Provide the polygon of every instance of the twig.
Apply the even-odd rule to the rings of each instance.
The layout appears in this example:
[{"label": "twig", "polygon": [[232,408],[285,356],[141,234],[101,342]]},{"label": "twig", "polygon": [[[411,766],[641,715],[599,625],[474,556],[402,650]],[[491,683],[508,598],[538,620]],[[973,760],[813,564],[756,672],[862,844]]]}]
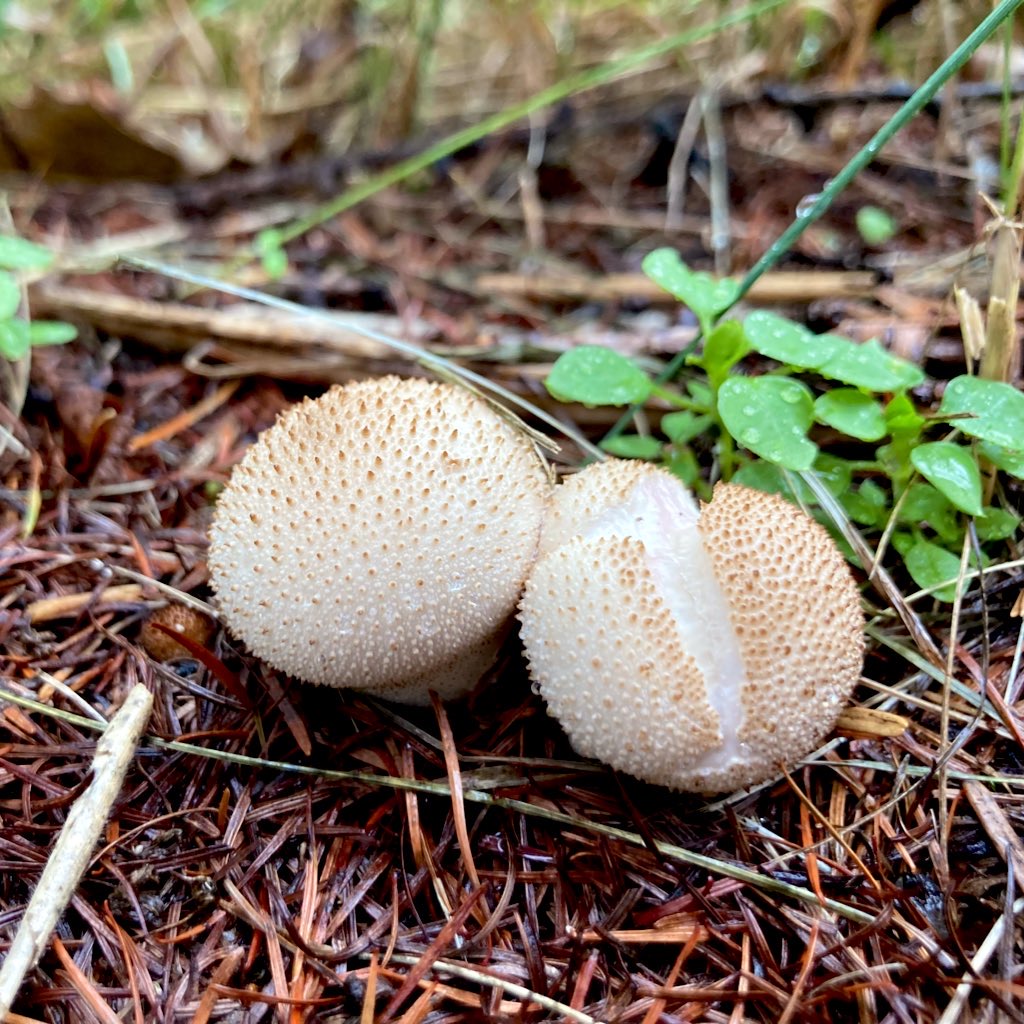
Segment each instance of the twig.
[{"label": "twig", "polygon": [[[510,298],[526,297],[540,301],[574,301],[613,302],[629,298],[667,306],[678,305],[678,300],[641,273],[627,272],[598,275],[544,272],[531,274],[515,273],[484,273],[474,278],[474,288],[478,293]],[[816,299],[855,298],[872,296],[878,286],[878,278],[874,271],[776,271],[767,275],[748,291],[747,298],[752,304],[811,302]]]},{"label": "twig", "polygon": [[709,192],[711,215],[711,244],[714,260],[715,271],[718,276],[726,276],[730,271],[730,228],[727,148],[721,118],[720,98],[716,90],[708,92],[704,108],[704,122],[710,167]]},{"label": "twig", "polygon": [[707,95],[702,91],[690,101],[679,130],[667,174],[667,200],[665,220],[665,232],[678,231],[682,222],[685,205],[689,164],[697,134],[699,130]]},{"label": "twig", "polygon": [[153,700],[152,694],[141,684],[135,686],[98,741],[93,763],[93,781],[73,806],[43,870],[0,971],[0,1020],[4,1020],[26,974],[42,954],[58,921],[91,860],[94,847],[123,781],[139,740],[148,722]]},{"label": "twig", "polygon": [[1019,898],[1013,905],[1011,914],[1002,914],[996,921],[992,928],[979,947],[976,954],[970,963],[970,970],[964,974],[963,978],[937,1024],[953,1024],[962,1019],[961,1013],[974,987],[974,980],[979,977],[998,948],[1004,931],[1008,927],[1013,928],[1013,919],[1024,911],[1024,898]]},{"label": "twig", "polygon": [[93,591],[62,595],[57,597],[40,599],[29,604],[25,609],[28,621],[34,625],[77,614],[90,605],[101,607],[107,605],[138,602],[143,600],[142,588],[135,584],[108,586],[99,596]]},{"label": "twig", "polygon": [[[442,960],[434,960],[428,969],[434,972],[451,975],[484,986],[502,990],[509,995],[524,1001],[534,1003],[554,1014],[560,1014],[576,1024],[602,1024],[597,1019],[582,1011],[573,1008],[550,997],[495,975],[486,973],[468,964],[460,964]],[[392,959],[396,962],[414,966],[419,963],[421,958],[397,953]]]}]

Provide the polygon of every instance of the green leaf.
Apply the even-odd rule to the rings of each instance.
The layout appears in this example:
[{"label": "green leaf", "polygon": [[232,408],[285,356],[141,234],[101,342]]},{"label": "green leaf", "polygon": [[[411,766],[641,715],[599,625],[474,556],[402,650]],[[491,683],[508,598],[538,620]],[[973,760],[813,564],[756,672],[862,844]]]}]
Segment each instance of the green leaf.
[{"label": "green leaf", "polygon": [[0,355],[12,361],[21,360],[29,351],[31,346],[28,323],[20,318],[11,318],[5,321],[0,322]]},{"label": "green leaf", "polygon": [[800,382],[789,378],[761,376],[756,378],[734,377],[726,381],[718,392],[718,412],[725,426],[738,442],[761,457],[791,470],[806,470],[812,466],[818,449],[806,436],[813,419],[813,400],[810,390]]},{"label": "green leaf", "polygon": [[911,461],[914,467],[955,506],[970,515],[982,515],[981,480],[979,471],[973,455],[964,447],[952,442],[941,441],[918,445],[911,453]]},{"label": "green leaf", "polygon": [[832,427],[849,436],[865,441],[877,441],[886,435],[887,427],[882,407],[879,403],[859,390],[850,388],[838,388],[821,395],[815,402],[814,411],[816,420]]},{"label": "green leaf", "polygon": [[1024,441],[1024,393],[1005,383],[965,375],[954,378],[947,384],[939,409],[940,415],[949,416],[964,413],[973,413],[971,418],[957,419],[954,424],[965,434],[1011,449],[1019,449]]},{"label": "green leaf", "polygon": [[[797,505],[797,498],[784,473],[777,465],[763,461],[756,461],[743,466],[733,475],[731,482],[739,484],[767,493],[778,494]],[[805,486],[797,478],[793,478],[801,486]],[[807,496],[813,499],[808,489]]]},{"label": "green leaf", "polygon": [[822,452],[819,452],[815,460],[813,468],[827,488],[835,497],[839,498],[848,491],[852,483],[852,469],[848,460]]},{"label": "green leaf", "polygon": [[880,392],[902,391],[918,385],[926,378],[920,367],[887,352],[875,338],[860,344],[832,335],[824,335],[838,343],[834,355],[816,368],[825,376],[869,391]]},{"label": "green leaf", "polygon": [[983,515],[981,492],[982,487],[980,470],[971,450],[963,445],[948,441],[920,444],[911,455],[912,465],[958,508],[974,516]]},{"label": "green leaf", "polygon": [[579,346],[564,353],[557,359],[544,384],[551,395],[561,402],[580,402],[588,406],[620,406],[644,402],[650,396],[652,384],[648,376],[625,357],[609,349],[596,346]]},{"label": "green leaf", "polygon": [[44,269],[50,266],[54,260],[54,254],[44,247],[15,236],[6,236],[0,235],[0,269],[12,270],[29,269]]},{"label": "green leaf", "polygon": [[910,454],[920,439],[925,420],[917,411],[909,397],[904,394],[896,394],[885,407],[885,419],[893,441],[876,449],[876,455],[895,486],[896,493],[900,493],[907,485],[913,474],[913,468],[910,461]]},{"label": "green leaf", "polygon": [[855,216],[855,223],[862,238],[869,246],[880,246],[891,240],[897,230],[897,225],[893,217],[885,211],[877,207],[869,205],[859,208]]},{"label": "green leaf", "polygon": [[694,403],[707,410],[711,410],[713,403],[712,392],[709,386],[700,380],[693,379],[687,382],[686,389]]},{"label": "green leaf", "polygon": [[983,542],[1005,540],[1015,535],[1021,523],[1021,517],[1010,510],[991,507],[985,507],[983,515],[975,520],[975,525],[979,539]]},{"label": "green leaf", "polygon": [[707,430],[713,423],[712,417],[708,415],[698,415],[690,411],[680,411],[667,414],[663,416],[660,425],[660,429],[673,444],[682,445],[687,443]]},{"label": "green leaf", "polygon": [[748,353],[749,347],[742,327],[738,321],[728,320],[717,325],[706,339],[701,357],[696,361],[703,367],[712,383],[718,385],[726,378],[730,369]]},{"label": "green leaf", "polygon": [[695,314],[704,331],[709,331],[712,321],[735,302],[739,291],[738,283],[731,278],[718,279],[707,273],[692,271],[684,264],[675,250],[668,248],[661,248],[648,253],[642,263],[643,272],[658,285],[676,297]]},{"label": "green leaf", "polygon": [[767,311],[755,311],[748,315],[744,322],[744,329],[751,347],[760,354],[784,364],[806,369],[815,369],[830,360],[836,353],[842,340],[830,335],[816,336],[804,326]]},{"label": "green leaf", "polygon": [[277,229],[271,228],[260,231],[255,240],[255,248],[260,257],[262,267],[271,280],[278,280],[286,273],[288,266],[288,257],[283,245],[281,232]]},{"label": "green leaf", "polygon": [[[926,540],[918,540],[904,552],[904,561],[909,572],[915,583],[922,589],[929,589],[947,580],[955,580],[960,574],[960,558],[944,548]],[[953,583],[936,591],[933,596],[942,602],[953,602],[956,598],[956,584]]]},{"label": "green leaf", "polygon": [[918,538],[916,535],[902,531],[894,531],[891,537],[891,544],[893,548],[899,552],[901,556],[905,556],[908,551],[917,543]]},{"label": "green leaf", "polygon": [[647,436],[625,434],[602,441],[600,447],[610,454],[618,457],[649,460],[657,459],[661,453],[663,445],[658,439]]},{"label": "green leaf", "polygon": [[666,454],[663,464],[665,469],[671,472],[692,488],[697,483],[699,476],[699,465],[695,454],[691,448],[686,447],[669,450]]},{"label": "green leaf", "polygon": [[757,460],[742,467],[731,477],[731,482],[744,485],[767,493],[778,494],[792,503],[810,508],[816,507],[817,500],[808,485],[796,474],[788,474],[780,467],[767,461]]},{"label": "green leaf", "polygon": [[21,300],[21,289],[16,280],[8,272],[0,271],[0,321],[9,319],[17,314]]},{"label": "green leaf", "polygon": [[859,524],[871,527],[882,527],[888,516],[888,495],[878,484],[871,480],[865,480],[857,490],[849,490],[840,495],[840,500],[849,517]]},{"label": "green leaf", "polygon": [[1024,449],[1019,448],[1013,449],[1004,447],[987,442],[983,442],[979,447],[980,454],[999,469],[1015,477],[1024,479]]},{"label": "green leaf", "polygon": [[886,405],[884,414],[888,432],[897,438],[915,439],[919,436],[926,421],[917,410],[913,402],[906,394],[901,393],[894,396]]},{"label": "green leaf", "polygon": [[288,259],[286,251],[282,248],[268,250],[261,254],[260,261],[262,267],[270,280],[275,281],[280,280],[288,270]]},{"label": "green leaf", "polygon": [[42,346],[64,344],[73,340],[77,337],[77,329],[70,324],[58,321],[37,321],[30,322],[29,329],[29,338],[31,346]]},{"label": "green leaf", "polygon": [[945,543],[957,544],[961,541],[963,533],[957,513],[950,501],[930,483],[916,482],[908,488],[905,496],[899,506],[897,521],[918,526],[929,525]]}]

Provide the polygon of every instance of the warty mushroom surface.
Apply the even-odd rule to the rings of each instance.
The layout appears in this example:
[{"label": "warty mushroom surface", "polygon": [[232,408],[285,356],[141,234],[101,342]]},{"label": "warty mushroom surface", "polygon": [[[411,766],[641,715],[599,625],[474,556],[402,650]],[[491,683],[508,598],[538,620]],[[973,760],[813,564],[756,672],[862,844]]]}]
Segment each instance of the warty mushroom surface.
[{"label": "warty mushroom surface", "polygon": [[268,664],[308,682],[357,688],[397,701],[427,703],[429,688],[448,699],[468,692],[493,663],[536,555],[542,519],[551,492],[547,473],[530,440],[480,398],[450,384],[387,377],[340,386],[287,410],[247,451],[218,500],[212,525],[209,563],[219,611],[228,628]]},{"label": "warty mushroom surface", "polygon": [[648,463],[611,461],[589,467],[558,488],[541,540],[541,555],[529,579],[520,607],[521,633],[535,684],[577,751],[647,781],[693,792],[719,792],[761,782],[815,748],[827,735],[860,676],[863,653],[863,620],[857,587],[841,553],[821,526],[782,498],[737,485],[717,484],[712,501],[701,509],[678,478]]}]

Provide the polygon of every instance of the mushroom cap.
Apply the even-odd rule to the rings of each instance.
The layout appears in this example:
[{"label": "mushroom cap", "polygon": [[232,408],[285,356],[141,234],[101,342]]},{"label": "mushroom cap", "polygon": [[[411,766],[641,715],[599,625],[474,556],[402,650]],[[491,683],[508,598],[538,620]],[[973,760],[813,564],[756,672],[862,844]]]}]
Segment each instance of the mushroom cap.
[{"label": "mushroom cap", "polygon": [[[621,486],[627,471],[611,462],[590,467],[556,491],[550,522],[558,523],[557,537],[533,570],[520,605],[521,633],[535,683],[577,751],[644,780],[682,790],[711,794],[760,782],[815,748],[827,735],[860,676],[863,654],[863,621],[857,587],[838,548],[821,526],[782,498],[736,485],[717,484],[712,502],[699,510],[681,482],[661,468],[638,470],[617,507],[605,500]],[[595,510],[574,533],[567,509]],[[589,502],[581,492],[592,485],[595,497]]]},{"label": "mushroom cap", "polygon": [[484,401],[450,384],[386,377],[336,387],[285,412],[244,455],[219,498],[211,527],[210,572],[221,615],[229,629],[270,665],[308,682],[351,687],[409,703],[427,703],[429,688],[448,698],[468,692],[495,660],[524,581],[536,555],[541,523],[552,488],[531,442]]}]

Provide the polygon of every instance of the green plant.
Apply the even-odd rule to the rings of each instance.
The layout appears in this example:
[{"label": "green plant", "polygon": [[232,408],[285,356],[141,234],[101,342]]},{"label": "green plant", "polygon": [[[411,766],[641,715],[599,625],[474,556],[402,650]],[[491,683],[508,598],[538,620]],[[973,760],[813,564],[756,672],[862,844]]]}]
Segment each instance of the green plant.
[{"label": "green plant", "polygon": [[35,346],[62,344],[74,339],[77,332],[70,324],[52,321],[28,321],[18,315],[22,296],[22,287],[14,272],[46,269],[53,261],[53,254],[45,248],[15,236],[0,236],[0,356],[12,361],[20,360]]},{"label": "green plant", "polygon": [[855,220],[857,229],[865,243],[872,246],[880,246],[891,240],[898,230],[896,222],[892,216],[885,211],[875,206],[867,205],[857,209]]},{"label": "green plant", "polygon": [[[715,318],[732,304],[739,285],[687,269],[674,251],[662,249],[648,254],[643,270],[690,308],[700,323],[704,346],[685,360],[689,371],[675,388],[656,382],[630,360],[607,349],[585,346],[564,353],[553,366],[546,387],[558,400],[624,407],[658,396],[674,408],[659,422],[659,437],[620,433],[601,444],[612,455],[658,460],[699,491],[707,492],[698,470],[702,453],[714,459],[713,476],[784,494],[815,509],[815,499],[798,474],[814,469],[856,523],[869,533],[891,532],[891,541],[918,586],[929,589],[958,576],[966,518],[971,516],[982,544],[1006,540],[1017,530],[1021,519],[1013,510],[984,504],[980,457],[1012,476],[1024,479],[1024,395],[1007,384],[964,375],[951,380],[935,413],[919,411],[909,392],[926,381],[922,369],[885,351],[876,340],[858,344],[836,335],[819,334],[771,312],[753,311],[743,320]],[[843,455],[822,451],[814,437],[826,428],[837,433]],[[772,364],[757,376],[745,371],[744,360],[755,353]],[[952,601],[954,588],[947,586],[935,593],[939,599]]]}]

